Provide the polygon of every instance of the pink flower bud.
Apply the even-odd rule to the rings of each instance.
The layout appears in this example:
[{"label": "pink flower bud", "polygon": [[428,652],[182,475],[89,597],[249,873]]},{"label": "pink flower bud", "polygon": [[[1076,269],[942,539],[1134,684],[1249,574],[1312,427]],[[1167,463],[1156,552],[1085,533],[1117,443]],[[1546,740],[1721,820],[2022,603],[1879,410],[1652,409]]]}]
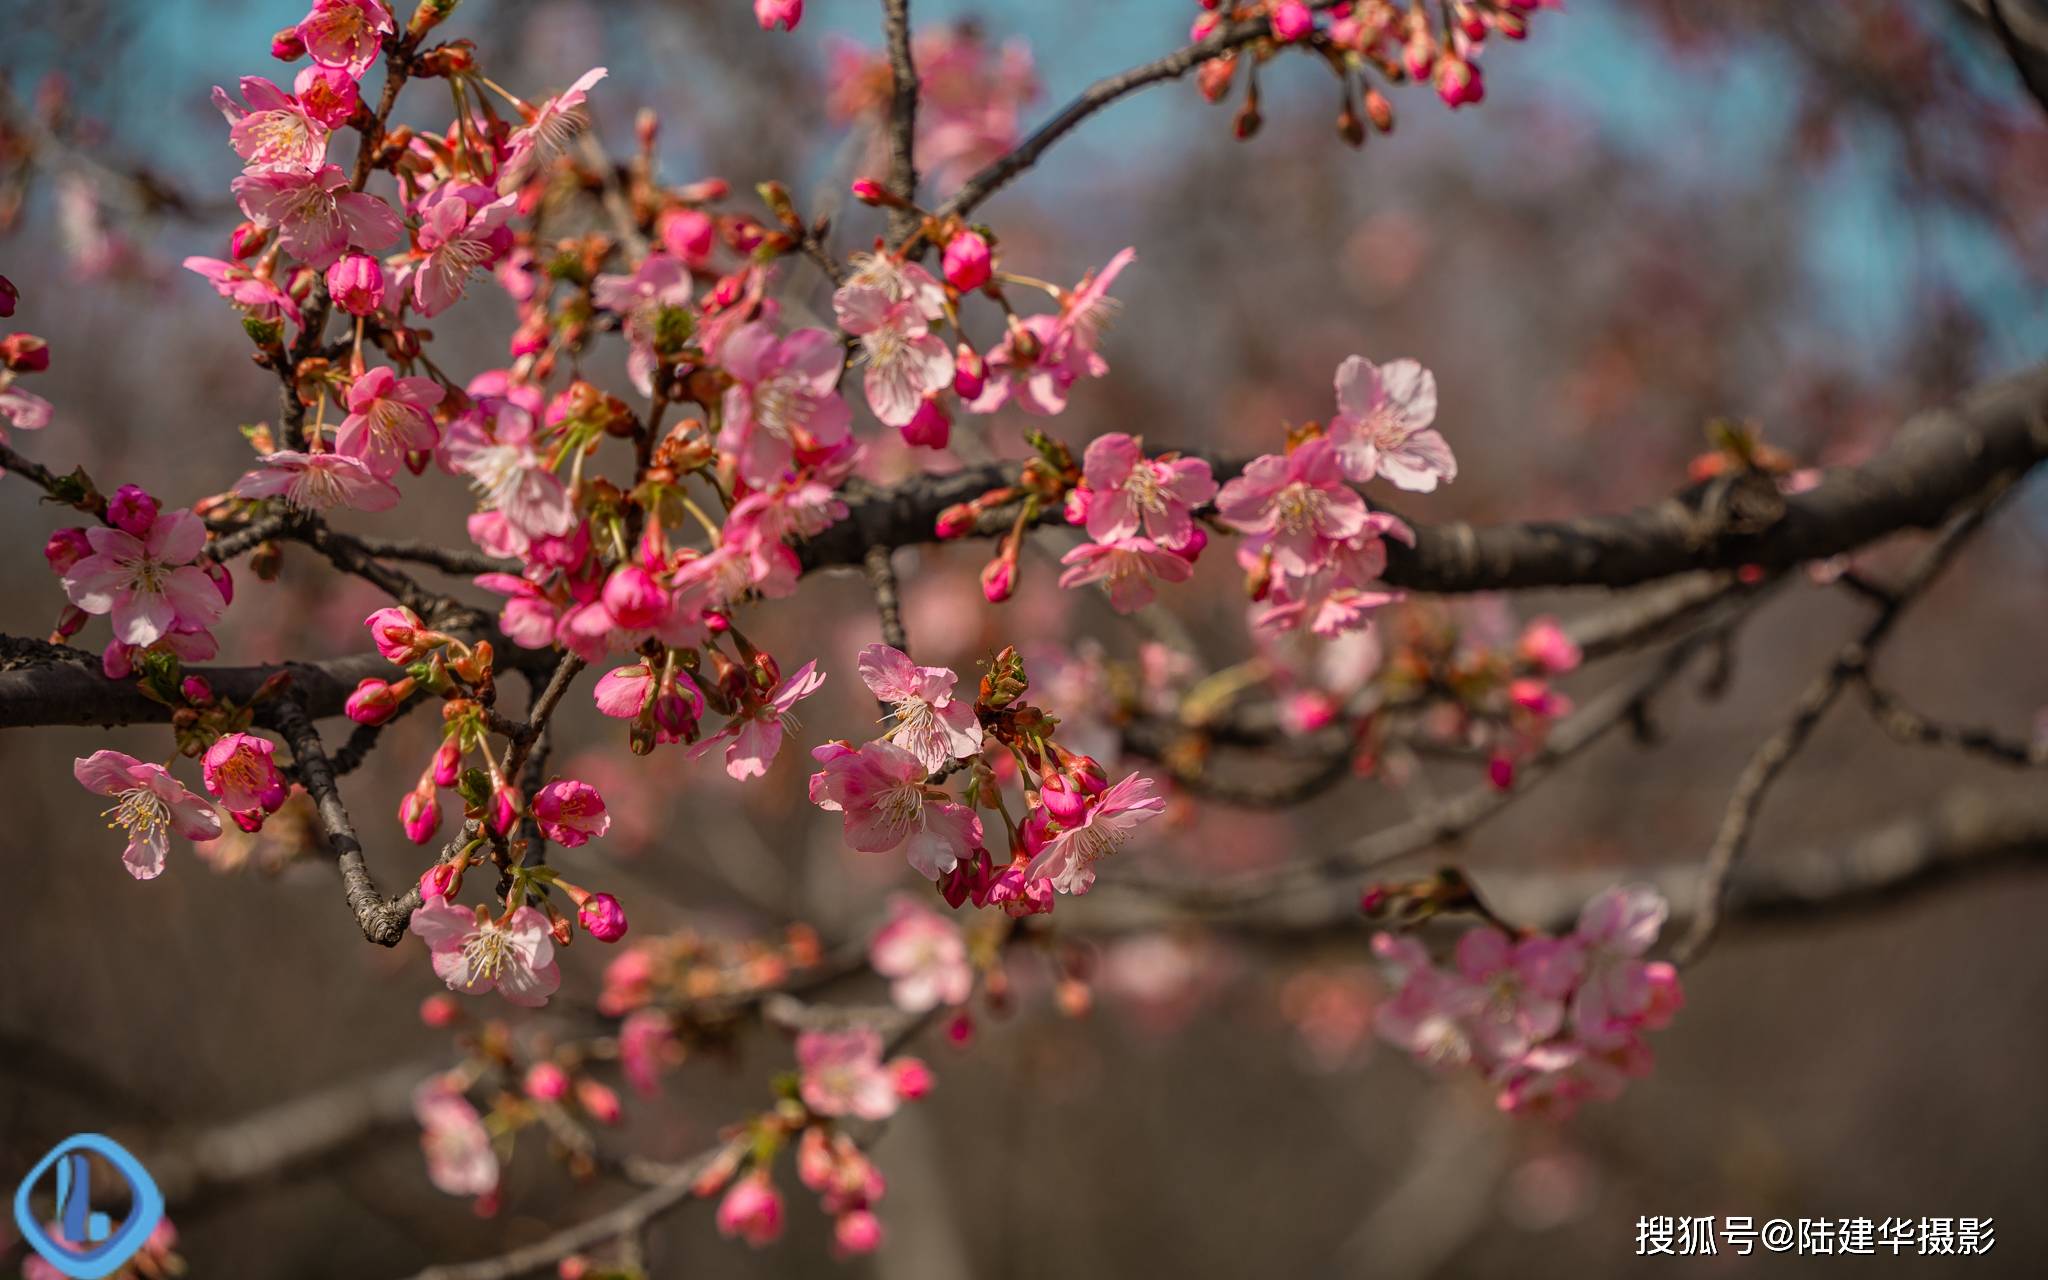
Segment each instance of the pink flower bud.
[{"label": "pink flower bud", "polygon": [[754,8],[758,23],[763,30],[771,30],[780,25],[784,30],[793,31],[801,20],[803,13],[803,0],[754,0]]},{"label": "pink flower bud", "polygon": [[847,1255],[864,1255],[872,1253],[880,1246],[883,1236],[882,1227],[875,1215],[867,1209],[855,1209],[839,1216],[835,1221],[834,1234],[835,1244],[840,1252]]},{"label": "pink flower bud", "polygon": [[612,943],[624,936],[628,927],[627,918],[619,901],[610,894],[595,893],[579,906],[578,918],[583,928],[592,936],[603,942]]},{"label": "pink flower bud", "polygon": [[459,865],[454,862],[438,862],[423,872],[419,880],[419,887],[423,897],[428,900],[452,897],[459,887]]},{"label": "pink flower bud", "polygon": [[246,261],[256,256],[269,243],[270,231],[245,220],[231,232],[229,243],[230,257],[237,261]]},{"label": "pink flower bud", "polygon": [[510,786],[504,786],[495,791],[490,798],[489,827],[496,834],[502,835],[508,833],[517,822],[521,798],[517,789]]},{"label": "pink flower bud", "polygon": [[906,443],[916,447],[943,449],[949,441],[952,423],[935,396],[927,395],[911,419],[899,428],[902,437]]},{"label": "pink flower bud", "polygon": [[1086,799],[1057,774],[1049,774],[1044,780],[1040,790],[1040,802],[1062,826],[1071,826],[1081,821],[1087,812]]},{"label": "pink flower bud", "polygon": [[462,754],[459,736],[450,736],[437,748],[431,764],[431,779],[436,787],[451,787],[455,785],[460,773]]},{"label": "pink flower bud", "polygon": [[383,270],[377,259],[365,254],[347,254],[329,267],[326,278],[329,293],[336,306],[350,315],[365,316],[375,312],[382,305],[385,285]]},{"label": "pink flower bud", "polygon": [[44,340],[32,334],[17,333],[0,340],[0,365],[18,373],[33,373],[48,370],[50,359],[48,345]]},{"label": "pink flower bud", "polygon": [[402,798],[399,808],[399,817],[407,838],[417,845],[425,845],[432,840],[440,824],[441,817],[437,794],[429,790],[411,792]]},{"label": "pink flower bud", "polygon": [[1281,0],[1270,9],[1270,24],[1275,39],[1283,43],[1293,42],[1308,36],[1313,29],[1314,21],[1313,12],[1303,0]]},{"label": "pink flower bud", "polygon": [[0,276],[0,318],[7,318],[14,315],[19,296],[17,287],[6,276]]},{"label": "pink flower bud", "polygon": [[232,573],[223,562],[208,560],[201,564],[202,569],[221,596],[224,604],[232,604],[234,596],[234,585]]},{"label": "pink flower bud", "polygon": [[[385,723],[395,715],[405,695],[397,691],[398,687],[376,677],[365,677],[346,701],[344,710],[348,718],[359,724],[374,725]],[[401,685],[410,685],[410,679],[400,682]]]},{"label": "pink flower bud", "polygon": [[196,706],[203,706],[211,703],[213,699],[213,691],[210,684],[204,677],[197,675],[188,675],[183,678],[180,685],[181,694],[187,703]]},{"label": "pink flower bud", "polygon": [[459,1004],[450,996],[443,994],[435,994],[424,999],[419,1008],[420,1021],[428,1027],[439,1029],[448,1027],[459,1021],[462,1015]]},{"label": "pink flower bud", "polygon": [[664,248],[673,256],[680,259],[693,270],[700,270],[709,265],[715,244],[715,221],[710,215],[698,209],[676,208],[662,213],[658,226]]},{"label": "pink flower bud", "polygon": [[963,536],[972,531],[977,522],[977,515],[971,503],[960,503],[944,509],[935,521],[935,536],[941,540],[949,540]]},{"label": "pink flower bud", "polygon": [[610,1126],[618,1123],[622,1113],[620,1100],[616,1092],[598,1081],[586,1077],[576,1082],[575,1090],[577,1103],[592,1120],[601,1125]]},{"label": "pink flower bud", "polygon": [[551,1061],[542,1061],[534,1064],[525,1075],[522,1088],[528,1097],[537,1101],[558,1102],[567,1097],[570,1087],[569,1076],[560,1065]]},{"label": "pink flower bud", "polygon": [[160,510],[158,501],[137,485],[123,484],[108,501],[107,518],[115,527],[137,538],[146,537]]},{"label": "pink flower bud", "polygon": [[55,530],[46,541],[44,554],[52,572],[61,575],[66,573],[80,560],[92,554],[91,546],[84,529],[74,527]]},{"label": "pink flower bud", "polygon": [[1448,54],[1437,65],[1434,82],[1439,97],[1451,108],[1480,103],[1484,98],[1484,87],[1479,64]]},{"label": "pink flower bud", "polygon": [[992,259],[990,247],[984,237],[972,230],[962,230],[948,241],[943,254],[943,272],[948,283],[963,293],[979,289],[988,282],[992,274]]},{"label": "pink flower bud", "polygon": [[970,1043],[974,1037],[975,1025],[972,1013],[963,1010],[948,1021],[945,1031],[948,1041],[954,1045],[963,1047]]},{"label": "pink flower bud", "polygon": [[1491,785],[1498,790],[1507,791],[1514,785],[1515,767],[1513,760],[1503,753],[1497,753],[1489,758],[1487,767],[1488,779]]},{"label": "pink flower bud", "polygon": [[872,179],[863,177],[854,180],[851,186],[851,192],[855,198],[868,205],[877,206],[893,203],[893,198],[880,183]]},{"label": "pink flower bud", "polygon": [[66,605],[60,613],[59,620],[55,630],[55,639],[61,640],[77,635],[85,626],[92,616],[73,605]]},{"label": "pink flower bud", "polygon": [[1188,537],[1178,545],[1166,548],[1174,554],[1191,563],[1195,562],[1208,544],[1209,536],[1206,530],[1198,524],[1190,528]]},{"label": "pink flower bud", "polygon": [[1519,639],[1518,654],[1526,661],[1544,671],[1555,674],[1571,671],[1579,665],[1582,659],[1581,649],[1553,618],[1543,617],[1531,621]]},{"label": "pink flower bud", "polygon": [[432,651],[436,645],[423,634],[424,624],[409,608],[387,607],[375,611],[365,619],[375,645],[386,660],[401,665],[416,661]]},{"label": "pink flower bud", "polygon": [[1014,557],[1007,555],[1000,555],[985,566],[980,576],[984,596],[991,603],[1000,603],[1010,598],[1014,591],[1016,567]]},{"label": "pink flower bud", "polygon": [[984,359],[970,344],[962,342],[957,346],[954,391],[964,400],[971,401],[979,397],[985,388],[986,370]]},{"label": "pink flower bud", "polygon": [[914,1057],[900,1057],[886,1064],[897,1095],[904,1101],[916,1101],[928,1095],[935,1083],[933,1073],[922,1060]]},{"label": "pink flower bud", "polygon": [[273,35],[271,43],[271,55],[278,60],[288,62],[295,61],[306,54],[306,47],[296,26],[282,29]]},{"label": "pink flower bud", "polygon": [[627,630],[646,630],[655,627],[667,616],[670,606],[669,596],[656,577],[645,568],[635,563],[626,563],[614,569],[603,588],[603,603],[618,627]]},{"label": "pink flower bud", "polygon": [[757,1170],[733,1184],[721,1201],[716,1214],[716,1223],[720,1234],[729,1238],[739,1236],[757,1248],[772,1243],[782,1233],[783,1207],[781,1198],[765,1171]]}]

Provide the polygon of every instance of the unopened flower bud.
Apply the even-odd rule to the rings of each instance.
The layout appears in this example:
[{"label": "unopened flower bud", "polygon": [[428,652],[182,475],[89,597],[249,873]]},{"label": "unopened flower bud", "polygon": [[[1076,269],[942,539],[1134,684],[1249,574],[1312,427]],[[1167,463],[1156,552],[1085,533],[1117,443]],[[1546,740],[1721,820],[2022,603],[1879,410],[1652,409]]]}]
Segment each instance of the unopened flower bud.
[{"label": "unopened flower bud", "polygon": [[328,270],[326,278],[329,293],[337,307],[351,315],[365,316],[374,312],[382,305],[385,285],[384,274],[377,259],[365,254],[348,254],[335,262]]},{"label": "unopened flower bud", "polygon": [[296,27],[288,27],[280,30],[273,35],[271,43],[271,54],[275,59],[286,62],[295,61],[306,54],[306,47]]},{"label": "unopened flower bud", "polygon": [[160,503],[137,485],[127,484],[122,486],[108,499],[107,518],[115,527],[137,538],[146,537],[160,512]]},{"label": "unopened flower bud", "polygon": [[588,896],[579,906],[578,919],[584,930],[600,941],[608,943],[615,942],[627,933],[628,923],[622,906],[616,898],[606,893],[596,893]]},{"label": "unopened flower bud", "polygon": [[28,333],[14,333],[0,340],[0,364],[17,373],[33,373],[48,370],[50,359],[47,341]]},{"label": "unopened flower bud", "polygon": [[952,237],[945,246],[942,266],[947,283],[964,293],[980,289],[992,276],[992,257],[990,247],[984,237],[972,230],[963,230]]},{"label": "unopened flower bud", "polygon": [[447,994],[435,994],[424,999],[419,1008],[419,1015],[423,1024],[431,1028],[446,1028],[460,1020],[462,1013],[459,1003]]},{"label": "unopened flower bud", "polygon": [[615,1091],[595,1080],[586,1077],[576,1082],[576,1097],[578,1104],[591,1119],[602,1125],[611,1126],[619,1122],[622,1110],[619,1098]]},{"label": "unopened flower bud", "polygon": [[569,1075],[559,1064],[551,1061],[542,1061],[534,1064],[525,1075],[522,1089],[528,1097],[537,1101],[557,1102],[567,1097],[570,1087]]}]

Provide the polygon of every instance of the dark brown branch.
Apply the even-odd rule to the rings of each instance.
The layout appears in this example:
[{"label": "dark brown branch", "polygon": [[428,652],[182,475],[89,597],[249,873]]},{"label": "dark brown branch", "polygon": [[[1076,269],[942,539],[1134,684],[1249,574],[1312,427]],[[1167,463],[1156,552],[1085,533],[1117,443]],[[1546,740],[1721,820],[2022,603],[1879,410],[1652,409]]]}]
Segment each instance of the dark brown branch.
[{"label": "dark brown branch", "polygon": [[347,902],[368,940],[384,946],[394,946],[403,938],[411,912],[420,906],[422,899],[417,883],[398,898],[388,899],[380,894],[368,869],[361,846],[339,794],[335,773],[318,734],[303,708],[289,695],[272,703],[272,718],[291,749],[303,784],[314,799],[321,826],[342,877]]},{"label": "dark brown branch", "polygon": [[865,568],[874,594],[883,642],[900,651],[908,652],[907,634],[902,620],[900,590],[889,547],[877,546],[870,549],[865,558]]},{"label": "dark brown branch", "polygon": [[1714,843],[1707,856],[1701,901],[1690,932],[1676,952],[1679,963],[1690,964],[1706,951],[1718,924],[1722,897],[1735,866],[1744,853],[1766,795],[1848,683],[1862,673],[1906,610],[1932,583],[1980,527],[2000,494],[2011,491],[2004,485],[1949,527],[1926,549],[1859,635],[1841,648],[1824,671],[1802,691],[1790,719],[1759,748],[1738,779]]},{"label": "dark brown branch", "polygon": [[1893,694],[1876,683],[1865,670],[1857,678],[1874,719],[1891,737],[1906,744],[1962,750],[2011,767],[2048,767],[2048,737],[2031,743],[2004,736],[1988,728],[1939,722],[1905,705]]},{"label": "dark brown branch", "polygon": [[892,78],[892,88],[887,127],[890,165],[888,188],[903,204],[890,210],[888,239],[900,244],[910,237],[919,220],[914,207],[918,182],[914,147],[920,85],[912,50],[908,0],[883,0],[885,38]]}]

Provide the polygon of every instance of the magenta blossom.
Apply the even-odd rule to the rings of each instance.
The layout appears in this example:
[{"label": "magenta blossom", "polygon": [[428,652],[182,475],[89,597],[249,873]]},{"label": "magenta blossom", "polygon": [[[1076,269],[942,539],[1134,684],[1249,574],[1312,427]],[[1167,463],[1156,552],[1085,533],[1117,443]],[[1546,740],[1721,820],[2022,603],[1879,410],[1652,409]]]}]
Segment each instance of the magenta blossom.
[{"label": "magenta blossom", "polygon": [[872,1029],[864,1028],[842,1032],[806,1031],[798,1036],[797,1048],[801,1098],[814,1113],[829,1116],[851,1116],[871,1120],[885,1119],[897,1110],[900,1100],[891,1075],[881,1060],[883,1044],[880,1034]]},{"label": "magenta blossom", "polygon": [[532,811],[544,835],[558,844],[572,848],[581,846],[594,837],[602,837],[610,828],[611,820],[599,791],[587,783],[571,779],[550,781],[533,796]]},{"label": "magenta blossom", "polygon": [[381,0],[315,0],[312,8],[295,30],[298,38],[314,61],[324,66],[343,68],[352,77],[360,79],[380,53],[381,37],[395,33],[395,25],[391,12]]},{"label": "magenta blossom", "polygon": [[526,1007],[539,1007],[561,985],[548,918],[535,908],[522,906],[502,921],[491,918],[483,908],[471,909],[457,906],[444,897],[431,900],[411,913],[410,928],[430,950],[434,970],[452,990],[478,995],[496,989],[510,1002]]},{"label": "magenta blossom", "polygon": [[891,980],[891,1000],[906,1013],[921,1013],[941,1005],[964,1004],[973,990],[973,972],[962,931],[944,916],[907,896],[899,895],[892,900],[890,920],[872,937],[868,954],[875,972]]},{"label": "magenta blossom", "polygon": [[992,273],[992,258],[989,244],[983,236],[973,230],[962,230],[947,241],[942,258],[942,265],[946,280],[950,285],[964,293],[979,289],[988,282]]},{"label": "magenta blossom", "polygon": [[390,368],[381,366],[369,370],[351,383],[347,396],[348,415],[337,430],[335,445],[338,453],[358,458],[378,477],[385,480],[396,474],[408,452],[427,452],[435,447],[440,437],[430,412],[446,394],[440,384],[427,377],[398,377]]},{"label": "magenta blossom", "polygon": [[911,866],[926,878],[936,880],[973,855],[984,839],[980,821],[971,809],[953,802],[946,790],[927,784],[928,771],[914,755],[886,741],[875,741],[855,749],[839,743],[826,743],[811,754],[824,767],[810,778],[809,796],[818,807],[843,814],[844,838],[850,846],[863,852],[885,852],[902,847]]},{"label": "magenta blossom", "polygon": [[104,813],[129,836],[123,860],[134,879],[151,880],[162,873],[171,831],[189,840],[213,840],[221,834],[221,826],[212,806],[183,786],[160,765],[142,762],[117,751],[101,750],[74,761],[74,775],[81,786],[97,794],[116,798],[116,804]]},{"label": "magenta blossom", "polygon": [[200,632],[214,625],[226,607],[220,591],[204,570],[191,563],[205,546],[206,526],[187,509],[161,514],[143,539],[114,528],[90,528],[85,532],[94,554],[74,564],[62,580],[70,601],[88,614],[110,614],[116,638],[128,645],[147,646],[170,632]]},{"label": "magenta blossom", "polygon": [[1085,524],[1091,540],[1112,543],[1140,533],[1165,548],[1182,548],[1194,535],[1193,511],[1214,499],[1219,489],[1206,460],[1168,456],[1148,460],[1143,455],[1141,439],[1125,433],[1109,433],[1091,441],[1084,456]]},{"label": "magenta blossom", "polygon": [[349,248],[376,249],[399,237],[404,227],[397,214],[379,198],[351,190],[347,176],[339,166],[329,164],[310,170],[269,169],[246,172],[231,184],[241,209],[257,226],[275,229],[283,248],[316,269],[325,270]]},{"label": "magenta blossom", "polygon": [[736,455],[741,475],[750,485],[771,486],[797,463],[826,455],[848,438],[850,411],[836,390],[843,357],[837,338],[823,329],[802,329],[780,338],[766,322],[755,322],[736,330],[724,342],[720,356],[734,383],[725,391],[719,447]]},{"label": "magenta blossom", "polygon": [[726,770],[736,780],[765,776],[768,766],[778,754],[785,731],[794,726],[793,708],[797,702],[811,695],[825,682],[825,675],[817,671],[815,662],[808,662],[766,697],[748,702],[714,735],[693,746],[690,758],[699,758],[725,739],[731,740],[725,751]]},{"label": "magenta blossom", "polygon": [[899,650],[883,644],[871,644],[862,650],[858,660],[861,677],[878,700],[888,705],[896,722],[884,736],[916,757],[927,773],[939,771],[950,760],[975,756],[982,748],[982,730],[972,701],[956,700],[952,691],[959,677],[949,668],[919,666]]},{"label": "magenta blossom", "polygon": [[312,454],[282,450],[262,457],[260,466],[245,473],[233,488],[237,496],[253,499],[279,497],[296,510],[319,512],[339,507],[369,512],[384,511],[396,505],[401,496],[396,486],[372,473],[361,459],[335,453]]},{"label": "magenta blossom", "polygon": [[385,282],[382,267],[376,258],[362,254],[349,254],[339,259],[328,269],[326,278],[329,294],[336,306],[348,314],[360,317],[372,314],[383,304]]},{"label": "magenta blossom", "polygon": [[1349,357],[1336,374],[1338,409],[1328,434],[1345,477],[1360,484],[1380,475],[1405,491],[1430,492],[1440,483],[1456,480],[1456,461],[1442,434],[1430,428],[1438,409],[1434,375],[1413,359],[1400,359],[1379,367],[1360,356]]},{"label": "magenta blossom", "polygon": [[1028,880],[1049,879],[1057,892],[1079,895],[1087,892],[1095,880],[1094,862],[1111,854],[1127,842],[1137,827],[1165,812],[1165,800],[1154,793],[1154,781],[1145,775],[1131,774],[1095,798],[1078,824],[1062,824],[1032,859],[1024,874]]},{"label": "magenta blossom", "polygon": [[1115,611],[1129,614],[1155,600],[1154,579],[1175,583],[1185,582],[1192,576],[1193,566],[1183,554],[1163,548],[1147,537],[1128,537],[1109,543],[1084,543],[1071,549],[1061,559],[1066,568],[1058,582],[1063,589],[1100,582]]},{"label": "magenta blossom", "polygon": [[288,787],[274,760],[275,745],[265,739],[242,732],[223,735],[208,748],[202,761],[205,790],[221,802],[246,830],[260,825],[264,815],[278,811],[287,797]]},{"label": "magenta blossom", "polygon": [[505,224],[516,206],[516,196],[498,197],[488,188],[451,182],[436,187],[416,207],[420,224],[416,242],[423,258],[408,266],[416,307],[423,316],[434,317],[461,298],[474,271],[490,269],[512,246],[513,232]]}]

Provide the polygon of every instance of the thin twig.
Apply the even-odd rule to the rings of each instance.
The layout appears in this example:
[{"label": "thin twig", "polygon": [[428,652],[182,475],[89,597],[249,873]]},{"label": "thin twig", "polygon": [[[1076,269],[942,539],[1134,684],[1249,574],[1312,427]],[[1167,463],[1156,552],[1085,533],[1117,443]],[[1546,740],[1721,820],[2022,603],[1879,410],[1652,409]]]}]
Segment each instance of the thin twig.
[{"label": "thin twig", "polygon": [[920,86],[911,45],[909,0],[883,0],[885,35],[892,78],[888,126],[890,161],[888,189],[903,203],[890,211],[888,235],[892,242],[901,244],[909,238],[919,221],[914,207],[918,177],[915,161],[914,145]]}]

